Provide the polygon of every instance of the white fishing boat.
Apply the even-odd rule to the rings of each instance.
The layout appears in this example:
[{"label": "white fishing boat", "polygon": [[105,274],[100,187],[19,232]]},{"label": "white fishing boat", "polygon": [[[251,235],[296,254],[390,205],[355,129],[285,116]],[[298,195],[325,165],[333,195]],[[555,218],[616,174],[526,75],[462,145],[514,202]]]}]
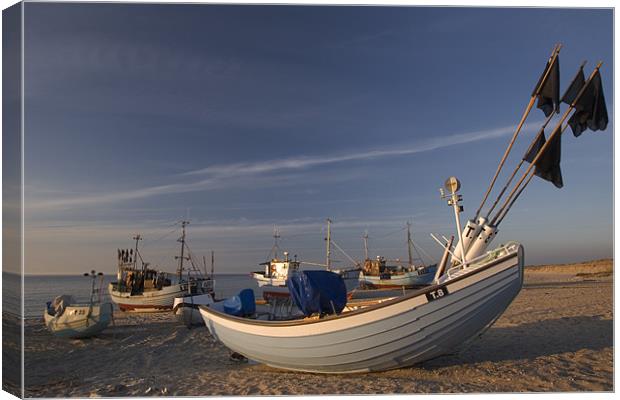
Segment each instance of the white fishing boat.
[{"label": "white fishing boat", "polygon": [[181,297],[175,297],[172,310],[174,314],[178,316],[179,320],[186,325],[203,325],[204,322],[199,311],[199,306],[203,305],[204,306],[212,305],[215,301],[212,295],[208,293],[204,294],[192,295]]},{"label": "white fishing boat", "polygon": [[289,259],[289,255],[288,252],[283,252],[284,258],[278,259],[276,253],[275,257],[264,263],[260,264],[260,265],[264,266],[264,271],[256,271],[252,272],[252,276],[256,281],[259,287],[285,287],[287,278],[288,278],[289,274],[293,274],[299,270],[300,262],[295,259],[293,260]]},{"label": "white fishing boat", "polygon": [[[182,233],[178,240],[181,244],[180,249],[180,255],[175,257],[179,262],[176,275],[150,267],[150,264],[144,261],[137,245],[142,238],[139,234],[134,237],[135,249],[118,250],[118,262],[117,281],[109,284],[108,290],[112,300],[117,304],[121,311],[153,312],[171,310],[176,297],[184,297],[188,294],[200,294],[213,293],[213,278],[197,274],[189,278],[184,276],[184,261],[189,261],[193,269],[197,270],[185,239],[185,229],[189,222],[181,221]],[[185,251],[187,247],[187,255]]]},{"label": "white fishing boat", "polygon": [[[213,307],[203,306],[200,311],[211,334],[232,350],[248,358],[274,367],[292,370],[323,373],[347,373],[377,371],[406,366],[427,360],[450,351],[492,323],[518,294],[523,282],[523,247],[513,241],[464,264],[455,265],[446,270],[450,248],[446,245],[444,255],[436,274],[434,284],[404,295],[365,306],[345,307],[331,315],[311,315],[306,318],[283,321],[269,321],[232,316]],[[303,304],[297,304],[300,309],[305,309]],[[343,282],[341,290],[346,293]]]},{"label": "white fishing boat", "polygon": [[93,270],[90,275],[92,278],[92,284],[90,301],[86,303],[78,303],[73,296],[67,295],[62,295],[57,297],[52,301],[48,303],[44,315],[44,321],[47,328],[54,336],[69,338],[83,338],[93,336],[103,331],[109,324],[112,320],[113,316],[112,304],[106,302],[102,303],[95,299],[97,292],[95,289],[95,280],[97,275],[103,278],[103,274],[96,275]]},{"label": "white fishing boat", "polygon": [[236,317],[206,306],[200,307],[200,311],[211,334],[232,350],[252,360],[282,369],[323,373],[345,373],[378,371],[411,365],[449,352],[493,322],[518,294],[523,282],[523,249],[519,244],[511,243],[487,254],[478,261],[470,263],[467,268],[456,267],[448,271],[440,282],[410,294],[341,314],[287,321],[268,321]]},{"label": "white fishing boat", "polygon": [[296,255],[292,261],[287,251],[283,252],[283,258],[278,258],[279,245],[277,240],[281,237],[278,230],[274,228],[274,244],[270,253],[270,260],[259,265],[265,266],[263,271],[255,271],[251,273],[252,277],[263,290],[263,296],[267,301],[271,301],[272,299],[285,301],[290,298],[286,283],[288,278],[299,272],[302,264],[313,266],[319,266],[338,274],[343,278],[348,292],[358,287],[359,267],[347,268],[332,268],[331,261],[331,245],[334,244],[331,238],[331,233],[330,226],[331,220],[328,219],[326,243],[327,241],[326,263],[322,264],[302,261],[298,261]]},{"label": "white fishing boat", "polygon": [[[560,135],[568,125],[578,137],[585,129],[602,130],[606,128],[608,120],[599,72],[600,62],[586,81],[582,68],[561,100],[570,105],[546,141],[542,129],[522,159],[530,164],[504,200],[503,204],[492,218],[490,214],[503,196],[523,162],[518,165],[486,215],[481,217],[481,211],[518,134],[536,100],[547,117],[543,129],[560,107],[559,84],[558,44],[553,52],[475,216],[461,229],[460,218],[462,197],[458,193],[460,182],[452,176],[445,183],[448,194],[441,190],[442,198],[446,198],[454,211],[458,241],[453,248],[454,236],[443,241],[432,235],[445,249],[431,285],[406,294],[366,306],[341,307],[344,284],[338,291],[322,293],[319,285],[313,285],[310,277],[292,293],[305,317],[286,321],[268,321],[255,318],[241,318],[222,311],[215,307],[201,306],[200,311],[211,334],[233,351],[248,358],[277,368],[318,373],[347,373],[379,371],[408,366],[454,351],[493,324],[519,293],[523,283],[524,249],[518,242],[509,242],[488,251],[489,245],[497,237],[498,227],[534,175],[562,186],[560,167]],[[304,293],[296,291],[308,286],[308,303],[303,303]],[[571,111],[575,111],[568,124],[563,125]]]}]

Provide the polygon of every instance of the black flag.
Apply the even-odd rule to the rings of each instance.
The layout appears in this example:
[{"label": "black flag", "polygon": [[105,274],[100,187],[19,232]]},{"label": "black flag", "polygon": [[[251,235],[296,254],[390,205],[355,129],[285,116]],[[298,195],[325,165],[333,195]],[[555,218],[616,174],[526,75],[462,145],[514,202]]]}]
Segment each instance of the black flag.
[{"label": "black flag", "polygon": [[599,71],[598,70],[584,90],[582,94],[575,104],[575,111],[568,122],[572,130],[575,137],[580,136],[587,128],[593,131],[600,130],[605,130],[608,123],[608,115],[603,90],[602,83]]},{"label": "black flag", "polygon": [[579,92],[585,84],[585,78],[583,70],[583,66],[582,65],[571,83],[569,87],[564,94],[561,101],[569,105],[573,103]]},{"label": "black flag", "polygon": [[559,113],[560,96],[559,92],[560,82],[559,57],[555,57],[552,64],[548,61],[544,71],[537,84],[532,95],[538,97],[537,107],[542,110],[547,118],[553,111]]},{"label": "black flag", "polygon": [[[554,184],[558,188],[563,188],[563,182],[560,165],[561,155],[561,132],[557,132],[552,138],[544,153],[537,159],[535,170],[535,175]],[[542,128],[537,137],[534,141],[530,148],[524,156],[523,160],[531,163],[544,145],[546,141]],[[561,127],[556,128],[561,130]]]}]

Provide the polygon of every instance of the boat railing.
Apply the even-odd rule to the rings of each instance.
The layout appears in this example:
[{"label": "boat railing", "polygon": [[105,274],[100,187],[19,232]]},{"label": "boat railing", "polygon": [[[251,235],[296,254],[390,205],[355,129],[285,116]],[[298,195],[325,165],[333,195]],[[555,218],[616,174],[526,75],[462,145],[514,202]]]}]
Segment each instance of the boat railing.
[{"label": "boat railing", "polygon": [[467,260],[465,267],[461,262],[448,269],[445,274],[449,280],[450,279],[458,275],[462,275],[466,271],[471,271],[485,265],[489,262],[499,258],[518,251],[519,243],[513,241],[503,244],[496,248],[488,251],[477,257],[471,260]]}]

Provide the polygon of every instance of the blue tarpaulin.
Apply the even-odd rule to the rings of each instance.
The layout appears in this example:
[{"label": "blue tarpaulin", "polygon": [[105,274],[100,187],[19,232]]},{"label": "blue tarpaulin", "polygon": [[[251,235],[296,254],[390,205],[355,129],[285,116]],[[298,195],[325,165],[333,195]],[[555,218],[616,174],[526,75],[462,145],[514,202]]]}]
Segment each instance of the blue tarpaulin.
[{"label": "blue tarpaulin", "polygon": [[301,271],[287,279],[287,284],[290,294],[298,308],[307,316],[317,313],[324,314],[339,314],[347,303],[346,287],[344,281],[340,275],[329,271],[319,270],[315,271]]}]

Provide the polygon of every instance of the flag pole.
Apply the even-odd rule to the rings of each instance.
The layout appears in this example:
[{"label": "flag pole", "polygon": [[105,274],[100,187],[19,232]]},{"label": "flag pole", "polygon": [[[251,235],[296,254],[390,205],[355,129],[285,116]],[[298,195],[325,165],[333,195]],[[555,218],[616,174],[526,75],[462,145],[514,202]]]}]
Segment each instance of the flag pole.
[{"label": "flag pole", "polygon": [[[487,220],[489,216],[498,204],[505,192],[520,169],[524,162],[522,158],[517,167],[513,171],[511,175],[502,189],[491,207],[486,214]],[[525,154],[529,153],[532,148],[534,144],[536,139],[541,132],[543,132],[547,125],[553,117],[553,113],[549,115],[539,131],[539,132],[534,139],[530,144]]]},{"label": "flag pole", "polygon": [[[552,68],[547,68],[537,87],[535,89],[525,110],[519,123],[499,164],[488,188],[475,215],[474,220],[477,219],[491,191],[502,168],[511,150],[516,139],[530,112],[539,93],[541,87],[544,83]],[[552,66],[559,54],[562,44],[556,44],[551,55],[548,65]]]},{"label": "flag pole", "polygon": [[[498,196],[492,206],[487,213],[485,218],[489,219],[488,218],[489,216],[498,204],[508,187],[520,169],[524,162],[524,159],[521,160],[515,169]],[[550,114],[547,118],[544,123],[540,129],[539,133],[544,130],[550,121],[553,117],[553,114]],[[538,134],[530,144],[525,154],[528,154],[531,150],[538,136]],[[582,70],[587,63],[587,60],[584,60],[581,65],[577,73],[578,75],[580,70]],[[566,93],[563,95],[566,96]],[[575,80],[575,78],[572,79]]]},{"label": "flag pole", "polygon": [[[515,195],[515,196],[511,201],[510,203],[501,216],[500,218],[498,214],[499,219],[497,221],[497,225],[498,225],[502,222],[505,217],[525,188],[529,183],[535,174],[535,170],[532,170],[531,174],[529,176],[523,185]],[[568,126],[568,124],[566,124],[561,130],[560,135],[561,135]]]},{"label": "flag pole", "polygon": [[492,220],[491,225],[495,226],[499,216],[504,213],[504,211],[511,201],[516,192],[541,156],[552,142],[555,135],[562,133],[564,129],[559,129],[565,121],[571,111],[573,111],[576,103],[578,102],[596,74],[597,74],[602,64],[601,60],[596,66],[586,82],[580,90],[578,94],[573,101],[556,126],[551,135],[538,152],[536,156],[532,161],[525,172],[515,186],[498,212]]}]

